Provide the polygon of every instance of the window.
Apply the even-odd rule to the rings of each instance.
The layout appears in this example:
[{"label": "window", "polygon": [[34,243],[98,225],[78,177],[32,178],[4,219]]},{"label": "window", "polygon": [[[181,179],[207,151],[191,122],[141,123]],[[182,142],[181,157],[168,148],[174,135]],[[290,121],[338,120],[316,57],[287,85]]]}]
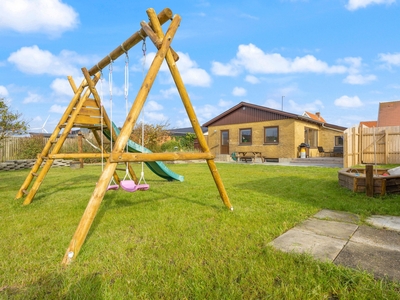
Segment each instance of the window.
[{"label": "window", "polygon": [[343,146],[343,136],[335,136],[335,146]]},{"label": "window", "polygon": [[315,147],[315,149],[318,145],[318,130],[306,127],[305,126],[304,142],[310,146],[311,147]]},{"label": "window", "polygon": [[252,129],[248,128],[246,129],[240,129],[239,132],[239,143],[242,144],[251,144],[252,142]]},{"label": "window", "polygon": [[269,144],[275,144],[279,143],[279,128],[277,127],[265,127],[264,130],[264,143]]}]

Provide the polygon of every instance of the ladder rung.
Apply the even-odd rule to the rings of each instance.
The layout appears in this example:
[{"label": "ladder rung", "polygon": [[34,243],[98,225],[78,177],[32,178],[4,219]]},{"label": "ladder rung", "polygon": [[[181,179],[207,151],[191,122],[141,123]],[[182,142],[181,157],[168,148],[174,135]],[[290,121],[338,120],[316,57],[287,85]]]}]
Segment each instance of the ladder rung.
[{"label": "ladder rung", "polygon": [[31,174],[36,177],[38,176],[38,173],[36,173],[32,172]]},{"label": "ladder rung", "polygon": [[25,189],[24,190],[23,188],[22,193],[26,195],[28,194],[28,191]]},{"label": "ladder rung", "polygon": [[126,171],[126,169],[116,168],[116,170],[122,171]]}]

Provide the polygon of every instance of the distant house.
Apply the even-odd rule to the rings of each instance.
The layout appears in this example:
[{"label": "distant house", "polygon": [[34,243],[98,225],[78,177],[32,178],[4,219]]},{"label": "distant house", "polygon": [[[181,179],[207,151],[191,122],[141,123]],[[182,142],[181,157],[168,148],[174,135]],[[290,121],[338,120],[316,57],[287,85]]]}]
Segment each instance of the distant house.
[{"label": "distant house", "polygon": [[294,158],[299,157],[299,146],[304,143],[308,145],[308,156],[312,157],[319,156],[318,146],[322,146],[325,151],[333,151],[334,146],[343,146],[343,133],[346,128],[324,122],[320,115],[317,121],[308,114],[307,116],[294,114],[262,106],[242,102],[233,107],[202,125],[208,128],[208,144],[211,151],[215,156],[224,155],[229,155],[233,152],[259,152],[264,160],[269,161],[274,161]]},{"label": "distant house", "polygon": [[[194,133],[194,131],[192,127],[185,127],[187,128],[183,128],[169,129],[168,130],[171,136],[184,136],[188,133]],[[208,130],[207,127],[201,127],[204,135],[207,131]]]},{"label": "distant house", "polygon": [[325,120],[322,116],[321,118],[320,112],[316,112],[315,114],[305,111],[303,114],[304,117],[307,117],[320,122],[325,123],[327,122]]},{"label": "distant house", "polygon": [[379,109],[378,116],[377,127],[396,126],[400,126],[400,101],[394,101],[392,102],[383,102],[379,103]]},{"label": "distant house", "polygon": [[359,126],[363,128],[370,128],[377,127],[377,121],[363,121],[361,122],[360,122]]}]

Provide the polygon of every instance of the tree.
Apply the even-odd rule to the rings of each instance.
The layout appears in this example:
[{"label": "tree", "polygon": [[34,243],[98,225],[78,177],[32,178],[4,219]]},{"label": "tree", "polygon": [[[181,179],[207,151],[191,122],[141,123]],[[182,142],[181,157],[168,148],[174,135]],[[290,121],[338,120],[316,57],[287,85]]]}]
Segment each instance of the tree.
[{"label": "tree", "polygon": [[0,98],[0,141],[4,139],[13,134],[18,134],[25,133],[28,127],[28,125],[25,121],[20,119],[22,115],[16,112],[12,112],[8,106],[4,98]]},{"label": "tree", "polygon": [[[153,152],[161,152],[161,144],[168,140],[170,135],[168,130],[166,128],[170,125],[167,123],[160,124],[144,124],[144,146]],[[130,138],[135,142],[140,145],[142,145],[142,123],[137,123],[133,130]]]}]

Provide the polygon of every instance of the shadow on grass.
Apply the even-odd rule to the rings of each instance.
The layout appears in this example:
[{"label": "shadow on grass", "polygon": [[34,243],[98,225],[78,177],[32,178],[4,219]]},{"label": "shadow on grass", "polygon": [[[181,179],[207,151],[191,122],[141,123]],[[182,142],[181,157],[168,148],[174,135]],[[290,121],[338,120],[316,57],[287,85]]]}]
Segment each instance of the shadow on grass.
[{"label": "shadow on grass", "polygon": [[361,214],[368,215],[372,212],[378,213],[381,210],[387,209],[395,205],[395,200],[391,197],[382,197],[376,196],[371,198],[362,193],[354,193],[346,188],[339,186],[338,179],[326,178],[307,177],[295,176],[270,176],[265,178],[253,180],[248,180],[244,183],[239,183],[235,186],[237,189],[249,191],[249,194],[263,194],[267,196],[275,201],[289,201],[303,205],[307,205],[311,207],[346,211]]}]

